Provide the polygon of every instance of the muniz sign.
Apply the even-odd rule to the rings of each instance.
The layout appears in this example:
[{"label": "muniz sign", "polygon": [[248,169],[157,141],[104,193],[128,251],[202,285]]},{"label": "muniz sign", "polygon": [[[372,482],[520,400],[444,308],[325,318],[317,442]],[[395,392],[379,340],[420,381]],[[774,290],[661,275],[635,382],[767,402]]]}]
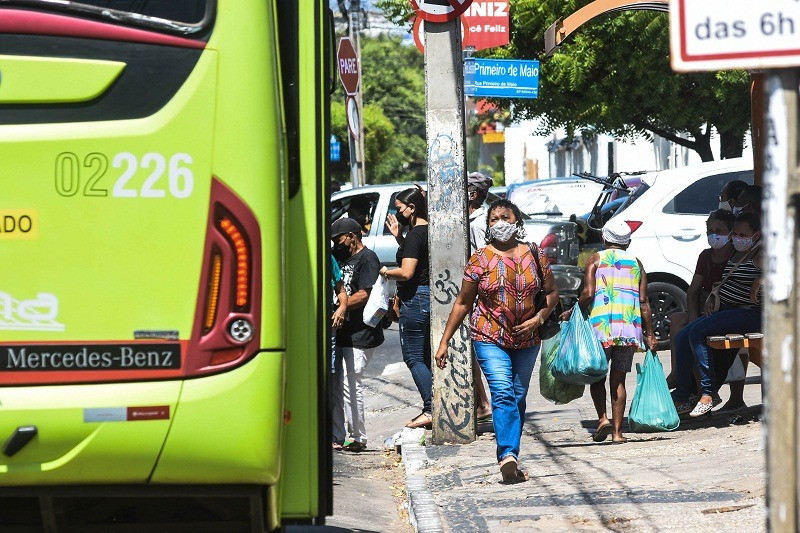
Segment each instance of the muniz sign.
[{"label": "muniz sign", "polygon": [[733,2],[729,0],[670,0],[670,35],[672,68],[677,71],[708,71],[712,70],[776,68],[796,66],[800,65],[800,0],[743,1]]}]

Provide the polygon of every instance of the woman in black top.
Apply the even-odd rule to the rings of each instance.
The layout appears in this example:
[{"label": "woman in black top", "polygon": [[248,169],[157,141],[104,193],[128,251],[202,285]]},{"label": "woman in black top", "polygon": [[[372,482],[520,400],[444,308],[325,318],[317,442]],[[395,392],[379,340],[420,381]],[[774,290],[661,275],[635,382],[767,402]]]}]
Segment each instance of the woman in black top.
[{"label": "woman in black top", "polygon": [[402,225],[410,227],[398,251],[397,258],[398,268],[390,269],[382,267],[380,273],[387,278],[398,281],[397,297],[400,301],[400,336],[403,358],[410,371],[423,400],[422,413],[407,423],[407,427],[431,427],[432,377],[431,368],[429,278],[427,203],[423,194],[418,188],[410,188],[399,193],[395,198],[396,215],[389,215],[387,226],[395,236],[399,238]]}]

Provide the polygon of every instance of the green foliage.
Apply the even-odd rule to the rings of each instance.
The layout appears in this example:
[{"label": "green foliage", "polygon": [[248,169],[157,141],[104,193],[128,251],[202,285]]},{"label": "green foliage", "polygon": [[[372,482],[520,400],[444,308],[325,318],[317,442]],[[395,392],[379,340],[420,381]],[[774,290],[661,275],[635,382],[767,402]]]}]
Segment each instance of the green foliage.
[{"label": "green foliage", "polygon": [[[723,155],[735,155],[737,142],[740,155],[744,136],[750,123],[749,78],[743,70],[712,73],[676,74],[670,68],[668,39],[669,19],[665,13],[643,12],[626,12],[602,16],[586,24],[573,34],[551,58],[542,58],[544,30],[559,17],[565,18],[591,0],[511,0],[512,31],[511,42],[506,53],[512,57],[541,59],[539,99],[514,102],[516,117],[540,117],[544,119],[543,134],[565,125],[570,135],[585,128],[626,138],[641,134],[650,137],[655,133],[697,151],[704,160],[711,159],[709,125],[714,125],[723,137]],[[690,139],[681,139],[678,133],[689,133]]]},{"label": "green foliage", "polygon": [[412,6],[410,0],[377,0],[374,5],[382,11],[385,17],[390,20],[399,25],[404,25],[410,28],[410,20],[415,14]]},{"label": "green foliage", "polygon": [[[403,46],[399,38],[383,35],[376,38],[365,38],[361,39],[366,165],[366,183],[386,183],[400,181],[425,181],[426,175],[425,106],[423,57],[414,46]],[[342,141],[342,163],[333,166],[334,180],[349,181],[349,152],[347,148],[347,130],[344,106],[345,94],[339,85],[332,98],[331,116],[333,133]]]}]

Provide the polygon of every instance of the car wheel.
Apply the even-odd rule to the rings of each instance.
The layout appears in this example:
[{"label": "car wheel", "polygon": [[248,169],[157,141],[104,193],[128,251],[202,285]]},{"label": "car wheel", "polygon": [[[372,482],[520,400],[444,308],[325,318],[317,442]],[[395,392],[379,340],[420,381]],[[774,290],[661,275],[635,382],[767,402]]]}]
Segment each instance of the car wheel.
[{"label": "car wheel", "polygon": [[653,317],[655,335],[659,342],[658,349],[661,350],[669,348],[670,324],[670,315],[676,312],[681,312],[686,311],[686,292],[671,283],[663,282],[652,282],[647,285],[648,293],[648,297]]}]

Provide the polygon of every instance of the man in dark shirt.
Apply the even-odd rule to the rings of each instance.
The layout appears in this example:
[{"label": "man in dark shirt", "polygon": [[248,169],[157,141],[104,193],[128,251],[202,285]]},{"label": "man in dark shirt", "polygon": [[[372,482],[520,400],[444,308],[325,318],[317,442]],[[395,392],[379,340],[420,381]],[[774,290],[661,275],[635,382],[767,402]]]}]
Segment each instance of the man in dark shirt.
[{"label": "man in dark shirt", "polygon": [[364,246],[361,239],[361,226],[352,218],[341,218],[331,225],[331,237],[334,245],[332,253],[341,266],[345,288],[348,294],[348,310],[344,323],[337,333],[336,340],[337,349],[342,357],[337,360],[334,381],[342,384],[347,424],[352,441],[344,449],[357,452],[365,450],[367,439],[366,435],[362,380],[363,373],[376,347],[384,342],[382,326],[370,327],[363,322],[363,309],[368,300],[372,288],[379,276],[380,264],[377,254]]}]

